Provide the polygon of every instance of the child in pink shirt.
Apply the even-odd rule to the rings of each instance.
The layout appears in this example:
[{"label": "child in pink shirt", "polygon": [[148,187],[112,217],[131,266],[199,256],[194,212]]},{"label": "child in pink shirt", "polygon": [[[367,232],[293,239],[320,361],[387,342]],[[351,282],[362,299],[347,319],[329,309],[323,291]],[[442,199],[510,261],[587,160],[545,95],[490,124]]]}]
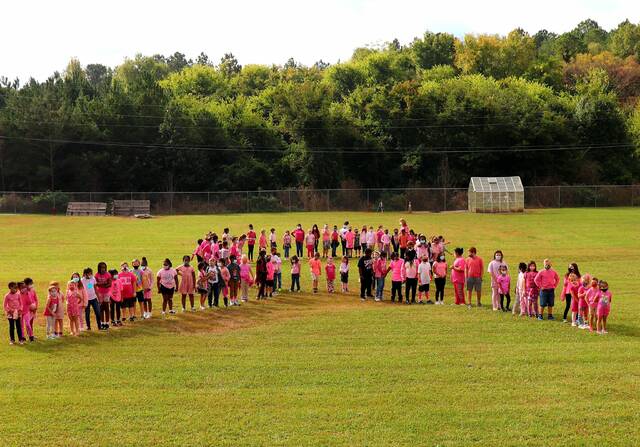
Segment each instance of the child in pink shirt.
[{"label": "child in pink shirt", "polygon": [[266,250],[267,246],[267,242],[266,231],[265,229],[262,229],[260,234],[259,243],[259,249],[262,250]]},{"label": "child in pink shirt", "polygon": [[46,300],[44,315],[46,319],[46,331],[47,339],[53,339],[57,338],[55,327],[55,314],[60,301],[58,290],[55,286],[51,285],[48,290],[47,302]]},{"label": "child in pink shirt", "polygon": [[331,256],[327,258],[327,263],[325,267],[326,276],[327,280],[327,293],[334,293],[334,283],[336,276],[336,267]]},{"label": "child in pink shirt", "polygon": [[18,283],[14,282],[10,282],[8,285],[9,292],[4,297],[3,305],[4,311],[9,323],[10,346],[15,344],[15,333],[17,330],[19,343],[23,345],[24,341],[20,320],[22,312],[22,308],[20,296],[19,285],[24,286],[23,282]]},{"label": "child in pink shirt", "polygon": [[122,326],[121,316],[122,306],[122,283],[119,277],[118,271],[114,269],[108,271],[110,272],[112,278],[110,291],[111,299],[109,303],[110,307],[111,326],[115,327],[118,326]]},{"label": "child in pink shirt", "polygon": [[290,260],[291,260],[291,286],[290,291],[293,292],[295,291],[300,292],[300,270],[301,268],[298,256],[297,255],[293,255]]},{"label": "child in pink shirt", "polygon": [[67,285],[66,299],[67,301],[67,312],[70,322],[70,331],[73,336],[77,336],[79,333],[79,322],[81,313],[80,309],[83,303],[83,296],[77,287],[77,283],[73,281],[69,281]]},{"label": "child in pink shirt", "polygon": [[317,294],[318,288],[319,277],[321,276],[321,265],[320,256],[317,252],[314,257],[309,260],[309,264],[312,278],[312,282],[313,292]]},{"label": "child in pink shirt", "polygon": [[240,266],[240,277],[241,281],[240,285],[241,289],[241,300],[247,303],[249,294],[249,289],[254,282],[254,278],[251,266],[248,261],[248,255],[242,255]]},{"label": "child in pink shirt", "polygon": [[597,307],[597,324],[596,329],[598,334],[607,334],[607,319],[610,313],[612,294],[608,289],[608,285],[607,281],[601,280],[599,283],[599,295]]},{"label": "child in pink shirt", "polygon": [[[503,312],[510,311],[510,300],[511,302],[510,293],[510,277],[508,273],[506,264],[499,267],[499,273],[496,279],[496,282],[498,286],[498,292],[500,296],[500,307]],[[506,306],[505,308],[504,300],[506,296]]]},{"label": "child in pink shirt", "polygon": [[273,296],[274,282],[274,277],[276,269],[276,266],[273,261],[271,256],[269,254],[266,258],[266,292],[267,296],[271,297]]},{"label": "child in pink shirt", "polygon": [[591,282],[590,287],[585,291],[584,296],[586,303],[588,307],[588,318],[590,332],[591,331],[597,330],[597,309],[601,295],[599,283],[600,285],[598,278],[593,278]]},{"label": "child in pink shirt", "polygon": [[33,330],[33,324],[38,308],[38,301],[36,293],[33,287],[33,280],[30,278],[25,278],[23,282],[24,282],[26,289],[26,293],[23,294],[21,290],[22,316],[21,321],[24,326],[22,329],[23,336],[25,333],[25,328],[30,342],[35,341]]},{"label": "child in pink shirt", "polygon": [[392,276],[391,278],[392,282],[391,293],[391,302],[395,302],[395,297],[397,293],[398,296],[398,302],[402,303],[403,299],[402,292],[402,284],[404,281],[404,261],[397,256],[399,255],[395,252],[391,254],[391,261],[389,267]]}]

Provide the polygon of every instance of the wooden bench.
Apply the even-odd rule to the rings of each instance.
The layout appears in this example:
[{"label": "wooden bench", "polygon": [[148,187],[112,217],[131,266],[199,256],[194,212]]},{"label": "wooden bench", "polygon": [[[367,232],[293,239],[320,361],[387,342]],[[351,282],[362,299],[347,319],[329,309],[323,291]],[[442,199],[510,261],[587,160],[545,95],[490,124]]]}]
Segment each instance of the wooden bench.
[{"label": "wooden bench", "polygon": [[113,215],[118,216],[148,215],[150,214],[150,200],[113,200]]},{"label": "wooden bench", "polygon": [[71,216],[105,216],[106,214],[107,204],[104,202],[69,202],[67,208],[66,215]]}]

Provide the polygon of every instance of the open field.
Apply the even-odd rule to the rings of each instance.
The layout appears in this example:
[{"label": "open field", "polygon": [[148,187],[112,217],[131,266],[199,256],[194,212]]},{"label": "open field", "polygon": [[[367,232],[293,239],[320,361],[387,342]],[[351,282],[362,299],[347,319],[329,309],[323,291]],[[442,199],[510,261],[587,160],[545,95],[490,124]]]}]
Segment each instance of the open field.
[{"label": "open field", "polygon": [[[360,302],[356,295],[284,294],[266,302],[252,302],[240,307],[187,314],[164,320],[157,318],[161,297],[154,296],[155,318],[112,331],[46,342],[42,325],[38,327],[39,342],[23,346],[7,346],[7,320],[0,322],[0,405],[5,409],[0,428],[1,445],[253,445],[501,445],[640,445],[640,304],[637,298],[640,258],[640,209],[561,209],[529,212],[523,215],[413,214],[406,216],[410,227],[427,234],[442,234],[456,246],[475,246],[487,263],[495,249],[502,248],[513,275],[517,262],[552,257],[560,274],[575,260],[582,270],[608,280],[613,296],[608,336],[599,336],[556,322],[521,319],[487,309]],[[225,225],[238,234],[251,222],[257,229],[275,227],[279,235],[301,222],[306,229],[314,223],[341,224],[346,218],[355,225],[380,223],[393,229],[401,213],[287,213],[164,217],[149,220],[0,215],[0,284],[33,276],[42,304],[48,280],[67,280],[71,273],[105,260],[110,268],[144,254],[155,272],[167,256],[177,265],[182,255],[192,253],[196,239],[212,228],[220,233]],[[356,267],[351,264],[350,289],[358,289]],[[303,292],[310,290],[308,268],[303,264]],[[289,286],[288,264],[284,262],[283,285]],[[448,283],[445,299],[450,304],[453,293]],[[485,280],[484,304],[491,302]]]}]

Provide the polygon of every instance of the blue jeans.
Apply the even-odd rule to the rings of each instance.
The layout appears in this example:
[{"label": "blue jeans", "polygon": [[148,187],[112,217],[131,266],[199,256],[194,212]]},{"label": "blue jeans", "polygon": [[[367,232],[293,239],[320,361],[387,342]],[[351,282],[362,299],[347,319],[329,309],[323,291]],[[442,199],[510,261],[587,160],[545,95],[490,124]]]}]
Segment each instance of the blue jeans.
[{"label": "blue jeans", "polygon": [[382,299],[383,297],[383,293],[385,282],[385,278],[383,277],[379,277],[381,278],[376,278],[376,297]]},{"label": "blue jeans", "polygon": [[282,276],[281,272],[276,272],[278,273],[274,273],[274,290],[283,288],[282,287]]},{"label": "blue jeans", "polygon": [[290,246],[285,245],[283,248],[284,250],[284,256],[285,258],[289,258],[289,256]]}]

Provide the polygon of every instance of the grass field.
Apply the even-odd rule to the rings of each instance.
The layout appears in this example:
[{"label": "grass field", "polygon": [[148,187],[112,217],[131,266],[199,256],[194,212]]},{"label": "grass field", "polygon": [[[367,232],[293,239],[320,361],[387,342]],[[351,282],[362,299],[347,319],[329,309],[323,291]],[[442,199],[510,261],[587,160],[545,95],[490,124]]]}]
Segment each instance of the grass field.
[{"label": "grass field", "polygon": [[[141,322],[116,330],[53,341],[43,341],[43,326],[38,326],[38,343],[9,347],[5,318],[0,325],[0,405],[4,409],[0,425],[0,445],[94,446],[99,445],[294,445],[444,445],[614,445],[640,445],[640,304],[637,299],[640,257],[640,209],[565,209],[529,212],[524,215],[416,214],[406,216],[411,227],[429,234],[444,234],[454,247],[475,245],[486,261],[500,247],[512,269],[521,260],[552,258],[560,274],[572,260],[584,271],[608,280],[613,296],[608,336],[598,336],[557,322],[523,320],[485,308],[466,309],[449,306],[405,306],[361,301],[356,297],[283,293],[271,301]],[[166,255],[177,264],[182,255],[192,252],[195,239],[209,230],[228,226],[237,234],[251,222],[259,229],[274,226],[279,234],[298,223],[339,224],[346,218],[355,224],[396,226],[401,214],[333,213],[161,217],[149,220],[31,216],[0,216],[0,283],[33,276],[42,301],[48,280],[67,280],[71,273],[104,259],[110,267],[145,254],[155,272]],[[309,290],[308,269],[303,269],[303,290]],[[283,273],[284,284],[289,285],[288,266]],[[445,298],[450,304],[453,292],[448,286]],[[357,289],[357,279],[351,274],[351,289]],[[484,303],[490,303],[485,280]],[[153,297],[157,311],[160,297]]]}]

